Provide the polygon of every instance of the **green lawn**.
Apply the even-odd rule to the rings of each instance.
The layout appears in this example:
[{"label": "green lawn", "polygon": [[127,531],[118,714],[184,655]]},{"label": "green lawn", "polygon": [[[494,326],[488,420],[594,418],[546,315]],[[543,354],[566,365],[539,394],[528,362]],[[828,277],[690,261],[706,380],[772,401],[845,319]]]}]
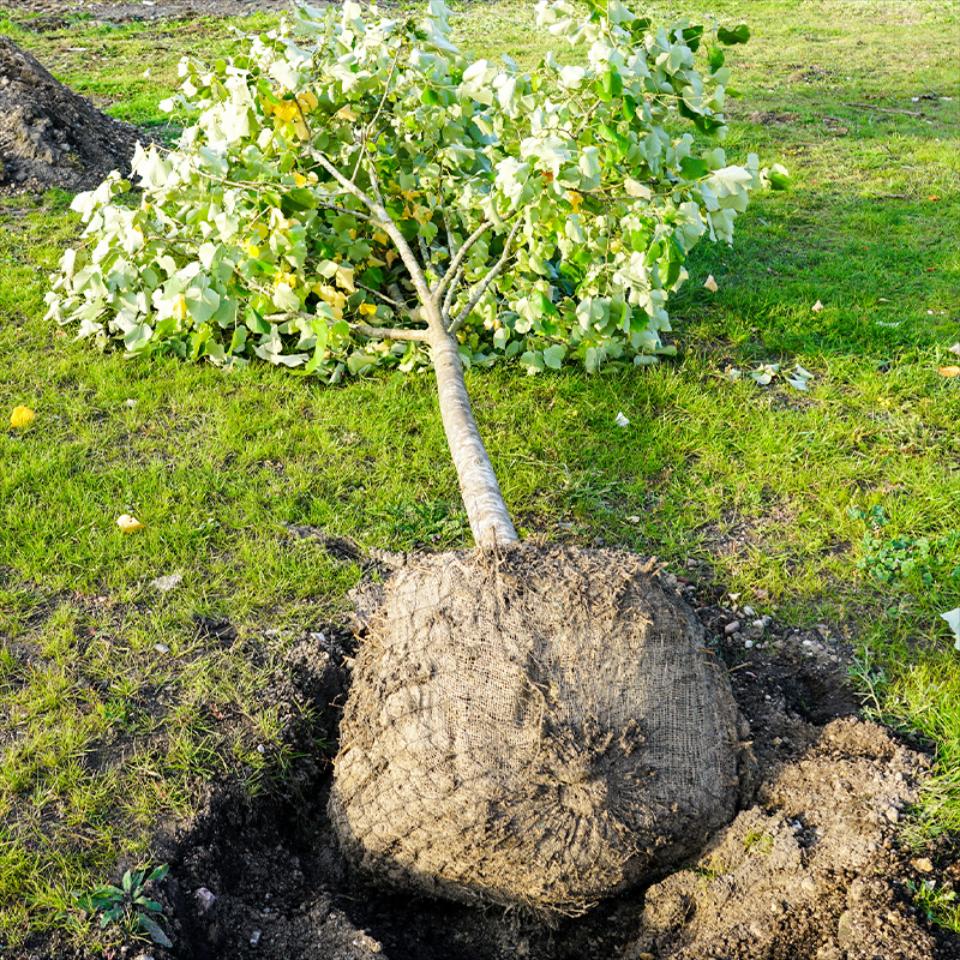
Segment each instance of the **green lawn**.
[{"label": "green lawn", "polygon": [[[916,729],[937,744],[938,771],[909,830],[913,837],[960,830],[960,659],[941,613],[960,605],[960,380],[938,375],[960,337],[960,103],[955,60],[960,24],[957,5],[912,0],[692,0],[645,5],[659,15],[717,13],[725,23],[750,22],[754,39],[728,54],[738,90],[727,151],[786,163],[796,183],[790,193],[763,195],[739,223],[735,250],[699,247],[690,265],[691,281],[674,303],[681,356],[651,369],[527,377],[510,365],[468,377],[481,426],[522,533],[546,538],[615,544],[666,558],[678,571],[690,556],[712,567],[715,579],[759,610],[792,625],[824,624],[857,647],[887,720]],[[256,788],[283,723],[260,695],[291,642],[306,630],[342,615],[359,570],[335,563],[311,542],[290,537],[286,524],[306,524],[389,549],[464,546],[469,538],[428,375],[392,375],[329,389],[264,365],[225,375],[212,367],[102,355],[42,320],[46,275],[78,228],[66,195],[0,200],[0,680],[0,945],[58,926],[95,946],[72,907],[72,893],[116,877],[118,864],[154,862],[154,832],[191,816],[207,782],[233,773]],[[127,120],[159,124],[158,101],[170,93],[181,52],[230,50],[233,21],[95,26],[79,17],[64,29],[37,33],[0,14],[0,30],[32,50],[62,78]],[[529,60],[544,51],[527,2],[475,4],[458,24],[466,46]],[[724,378],[728,365],[748,371],[761,362],[800,363],[815,375],[809,393]],[[197,628],[199,617],[229,618],[238,636],[226,643]],[[35,408],[38,420],[28,431],[6,430],[6,417],[17,403]],[[125,537],[114,522],[132,512],[147,526]],[[181,586],[163,595],[150,581],[181,573]],[[711,272],[720,286],[714,295],[701,286]]]}]

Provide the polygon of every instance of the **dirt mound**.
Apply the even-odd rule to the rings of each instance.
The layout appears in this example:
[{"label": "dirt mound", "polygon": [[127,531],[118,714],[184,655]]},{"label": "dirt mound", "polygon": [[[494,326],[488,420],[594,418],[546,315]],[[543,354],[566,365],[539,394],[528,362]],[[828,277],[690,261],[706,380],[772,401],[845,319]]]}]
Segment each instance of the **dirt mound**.
[{"label": "dirt mound", "polygon": [[[731,620],[743,618],[686,585],[682,589],[705,628],[708,641],[729,666],[734,695],[751,726],[758,765],[756,787],[738,815],[686,869],[645,890],[639,886],[602,902],[586,916],[548,924],[523,911],[476,907],[374,887],[345,861],[326,813],[338,715],[349,686],[353,639],[333,631],[312,635],[297,646],[272,695],[291,719],[280,787],[252,797],[226,784],[212,796],[207,814],[162,857],[173,864],[164,897],[179,960],[231,957],[241,960],[580,960],[901,960],[960,960],[960,941],[935,927],[913,906],[907,884],[932,879],[941,887],[949,876],[952,852],[945,845],[920,851],[899,848],[897,838],[902,808],[914,799],[928,759],[878,726],[857,720],[844,655],[815,631],[786,630],[767,620],[753,631],[726,632]],[[919,872],[917,857],[929,858],[934,868]]]},{"label": "dirt mound", "polygon": [[522,544],[495,556],[475,551],[434,555],[409,564],[390,578],[359,654],[341,727],[330,813],[345,852],[375,878],[462,900],[515,904],[573,915],[641,879],[649,879],[700,850],[710,835],[734,816],[740,786],[737,713],[725,672],[705,647],[703,628],[688,606],[635,555],[624,552]]},{"label": "dirt mound", "polygon": [[94,188],[114,169],[127,173],[137,139],[144,139],[137,129],[102,114],[88,101],[57,82],[34,57],[6,38],[0,36],[0,193],[57,187],[74,192]]},{"label": "dirt mound", "polygon": [[796,960],[799,956],[827,960],[871,960],[876,957],[921,960],[934,956],[935,940],[904,910],[892,881],[900,867],[890,839],[902,810],[916,799],[916,788],[926,766],[914,752],[894,742],[883,728],[851,719],[832,721],[809,748],[759,788],[757,802],[718,835],[695,863],[646,891],[642,934],[624,953],[625,958],[652,956],[683,960]]}]

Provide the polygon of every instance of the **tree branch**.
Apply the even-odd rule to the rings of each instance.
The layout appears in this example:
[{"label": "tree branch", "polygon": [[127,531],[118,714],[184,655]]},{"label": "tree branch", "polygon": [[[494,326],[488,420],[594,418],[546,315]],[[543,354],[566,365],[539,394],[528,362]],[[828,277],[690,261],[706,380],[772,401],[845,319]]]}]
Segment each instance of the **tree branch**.
[{"label": "tree branch", "polygon": [[[434,296],[440,297],[456,275],[459,268],[471,248],[493,225],[492,221],[486,219],[464,242],[454,256],[446,272],[433,291]],[[448,230],[448,239],[450,235]]]},{"label": "tree branch", "polygon": [[363,323],[350,324],[352,331],[370,339],[388,339],[400,341],[415,341],[428,342],[428,332],[424,330],[376,327]]},{"label": "tree branch", "polygon": [[432,302],[431,292],[423,271],[405,238],[383,205],[374,200],[359,187],[340,172],[321,151],[317,150],[315,154],[318,163],[337,183],[363,203],[371,212],[373,221],[383,228],[393,242],[410,275],[411,280],[421,301],[425,305]]},{"label": "tree branch", "polygon": [[501,257],[476,287],[474,292],[468,302],[448,328],[450,334],[456,333],[467,319],[495,278],[504,270],[511,256],[511,245],[520,225],[520,221],[517,221],[512,228],[505,242]]}]

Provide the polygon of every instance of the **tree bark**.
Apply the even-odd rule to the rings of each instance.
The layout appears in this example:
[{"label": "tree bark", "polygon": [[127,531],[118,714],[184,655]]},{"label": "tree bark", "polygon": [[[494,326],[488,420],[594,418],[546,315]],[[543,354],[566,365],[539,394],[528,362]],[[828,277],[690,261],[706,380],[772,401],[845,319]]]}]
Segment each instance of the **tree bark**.
[{"label": "tree bark", "polygon": [[476,545],[482,549],[517,542],[519,538],[508,511],[488,454],[479,433],[465,384],[462,363],[455,338],[442,329],[431,324],[430,343],[438,390],[440,411],[451,455],[457,471],[462,497]]}]

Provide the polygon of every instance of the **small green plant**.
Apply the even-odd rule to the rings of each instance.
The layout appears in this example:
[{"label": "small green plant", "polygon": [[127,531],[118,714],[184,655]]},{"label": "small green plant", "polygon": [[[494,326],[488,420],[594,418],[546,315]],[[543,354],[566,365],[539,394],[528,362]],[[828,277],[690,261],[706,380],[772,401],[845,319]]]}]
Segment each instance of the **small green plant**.
[{"label": "small green plant", "polygon": [[168,873],[169,865],[160,865],[149,872],[145,869],[124,872],[120,887],[109,884],[98,887],[89,893],[78,895],[76,901],[79,908],[89,914],[99,914],[101,929],[116,924],[130,930],[145,934],[157,945],[172,948],[172,942],[157,921],[162,917],[162,905],[147,895],[147,887],[162,880]]},{"label": "small green plant", "polygon": [[862,540],[863,556],[857,566],[874,579],[885,584],[891,584],[917,577],[924,587],[930,587],[945,574],[954,580],[960,580],[960,566],[956,566],[948,572],[941,569],[944,565],[944,558],[953,555],[960,535],[954,533],[938,538],[900,536],[888,539],[882,536],[883,528],[890,522],[882,505],[874,505],[870,510],[852,509],[849,516],[864,521],[867,527]]},{"label": "small green plant", "polygon": [[748,832],[744,839],[744,849],[748,852],[756,852],[765,855],[769,854],[773,848],[774,842],[774,837],[765,831],[757,830],[753,830]]},{"label": "small green plant", "polygon": [[960,931],[960,903],[956,891],[943,885],[938,886],[935,880],[930,879],[919,882],[907,881],[906,886],[911,893],[915,904],[924,914],[929,921],[951,930]]},{"label": "small green plant", "polygon": [[854,655],[848,668],[848,675],[856,687],[864,708],[864,715],[872,719],[880,719],[884,717],[884,709],[882,705],[890,681],[882,667],[875,664],[869,648],[865,648],[861,654]]}]

